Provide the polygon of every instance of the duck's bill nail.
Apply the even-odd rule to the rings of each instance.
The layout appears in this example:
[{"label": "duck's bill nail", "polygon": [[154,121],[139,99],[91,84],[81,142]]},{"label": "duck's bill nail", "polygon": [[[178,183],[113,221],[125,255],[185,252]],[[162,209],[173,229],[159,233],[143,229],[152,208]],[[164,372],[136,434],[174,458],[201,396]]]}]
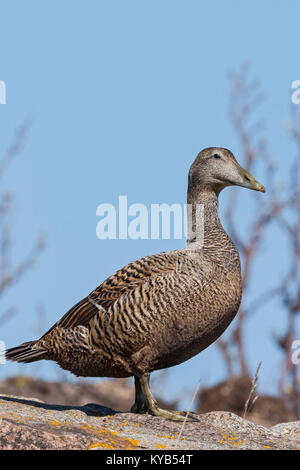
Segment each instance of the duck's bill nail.
[{"label": "duck's bill nail", "polygon": [[242,171],[243,183],[240,185],[246,188],[251,189],[257,191],[264,192],[266,191],[264,186],[262,184],[255,180],[255,178],[249,173],[246,170],[242,169]]},{"label": "duck's bill nail", "polygon": [[264,186],[258,182],[256,181],[254,185],[253,184],[253,189],[258,190],[256,191],[264,192],[262,193],[266,192],[266,190]]},{"label": "duck's bill nail", "polygon": [[242,186],[249,189],[256,190],[254,191],[266,192],[265,187],[261,184],[255,180],[253,181],[245,181],[245,182]]}]

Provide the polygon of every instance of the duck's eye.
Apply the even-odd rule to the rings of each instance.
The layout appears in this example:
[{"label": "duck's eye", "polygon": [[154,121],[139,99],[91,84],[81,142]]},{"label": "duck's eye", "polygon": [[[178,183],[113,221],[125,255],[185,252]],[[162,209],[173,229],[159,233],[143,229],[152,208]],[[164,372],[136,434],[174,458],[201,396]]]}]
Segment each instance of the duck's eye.
[{"label": "duck's eye", "polygon": [[213,158],[217,159],[221,159],[221,156],[217,154],[215,154],[214,153]]}]

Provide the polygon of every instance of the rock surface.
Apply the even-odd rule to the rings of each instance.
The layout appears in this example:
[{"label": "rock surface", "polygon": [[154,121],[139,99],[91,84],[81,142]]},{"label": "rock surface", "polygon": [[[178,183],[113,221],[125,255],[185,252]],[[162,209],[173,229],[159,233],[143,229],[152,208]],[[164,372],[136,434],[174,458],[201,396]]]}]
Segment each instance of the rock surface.
[{"label": "rock surface", "polygon": [[111,409],[95,404],[89,404],[79,407],[46,404],[38,400],[1,394],[0,399],[0,450],[17,449],[84,449],[97,450],[114,449],[137,450],[150,449],[154,450],[185,449],[258,449],[295,449],[300,450],[300,422],[284,423],[268,428],[245,420],[230,412],[212,412],[197,416],[197,421],[186,422],[181,433],[182,424],[147,415],[137,415],[130,413],[116,412]]}]

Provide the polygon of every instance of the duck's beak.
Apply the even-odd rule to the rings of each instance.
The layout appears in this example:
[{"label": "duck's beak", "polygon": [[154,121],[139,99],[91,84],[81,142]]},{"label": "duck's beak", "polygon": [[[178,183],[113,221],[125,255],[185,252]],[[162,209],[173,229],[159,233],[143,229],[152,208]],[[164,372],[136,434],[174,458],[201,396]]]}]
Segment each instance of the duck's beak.
[{"label": "duck's beak", "polygon": [[238,184],[238,185],[243,187],[257,191],[264,192],[266,191],[264,186],[260,183],[247,171],[239,165],[238,164],[240,176],[242,177],[243,182]]}]

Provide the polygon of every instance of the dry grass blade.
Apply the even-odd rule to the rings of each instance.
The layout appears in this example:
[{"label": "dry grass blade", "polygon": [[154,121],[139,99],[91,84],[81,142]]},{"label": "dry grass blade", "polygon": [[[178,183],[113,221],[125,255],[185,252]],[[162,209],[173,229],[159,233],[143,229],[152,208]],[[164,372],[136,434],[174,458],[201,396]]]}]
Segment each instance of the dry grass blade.
[{"label": "dry grass blade", "polygon": [[251,389],[249,395],[244,407],[243,415],[243,419],[245,419],[247,412],[252,408],[258,397],[258,395],[255,395],[255,391],[257,387],[258,383],[258,375],[262,362],[263,361],[260,361],[256,370],[255,376],[254,377],[252,381],[252,384]]},{"label": "dry grass blade", "polygon": [[177,441],[179,441],[186,423],[186,421],[190,412],[192,406],[198,392],[199,387],[200,385],[200,381],[199,381],[196,386],[193,396],[188,409],[184,420],[182,425],[178,436],[176,440]]}]

